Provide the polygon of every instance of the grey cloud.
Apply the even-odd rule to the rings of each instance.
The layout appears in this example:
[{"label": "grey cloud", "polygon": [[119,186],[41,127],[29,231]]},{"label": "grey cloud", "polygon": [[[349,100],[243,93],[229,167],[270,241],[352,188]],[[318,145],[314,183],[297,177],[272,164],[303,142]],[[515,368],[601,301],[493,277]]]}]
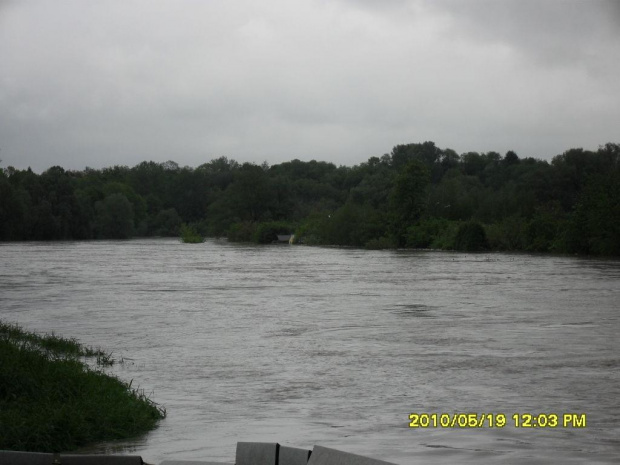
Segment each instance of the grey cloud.
[{"label": "grey cloud", "polygon": [[500,41],[539,59],[542,64],[568,64],[600,56],[600,53],[608,53],[620,45],[620,28],[618,28],[618,16],[609,12],[618,9],[618,3],[613,0],[549,0],[545,1],[527,0],[507,0],[503,1],[479,0],[471,0],[466,2],[455,0],[442,0],[432,3],[436,8],[442,10],[455,20],[456,35],[463,33],[457,29],[463,27],[468,36],[484,41]]},{"label": "grey cloud", "polygon": [[443,33],[457,40],[475,40],[488,43],[503,43],[539,60],[541,64],[553,65],[597,58],[620,45],[620,3],[616,0],[476,0],[437,0],[433,1],[411,0],[391,0],[383,2],[368,0],[340,0],[345,4],[370,11],[376,14],[404,14],[400,21],[410,21],[420,14],[424,14],[426,21],[430,19],[428,14],[432,13],[439,18],[446,17],[452,20]]},{"label": "grey cloud", "polygon": [[240,161],[272,162],[317,158],[351,165],[389,151],[394,144],[427,140],[459,150],[516,150],[521,156],[549,156],[569,147],[605,143],[616,133],[610,122],[619,120],[620,96],[617,56],[617,4],[593,1],[589,10],[574,2],[538,2],[428,1],[300,0],[171,2],[58,0],[54,2],[33,0],[0,4],[0,143],[2,163],[41,170],[58,163],[72,169],[173,159],[194,166],[222,154]]}]

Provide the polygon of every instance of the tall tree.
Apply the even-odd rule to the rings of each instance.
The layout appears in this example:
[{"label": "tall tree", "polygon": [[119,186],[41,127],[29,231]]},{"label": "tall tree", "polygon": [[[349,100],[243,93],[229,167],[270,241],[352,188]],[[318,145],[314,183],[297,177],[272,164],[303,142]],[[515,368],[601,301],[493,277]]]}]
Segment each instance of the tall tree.
[{"label": "tall tree", "polygon": [[391,229],[399,246],[405,245],[406,241],[406,230],[418,220],[424,212],[427,204],[427,190],[430,183],[430,173],[428,168],[420,161],[415,160],[408,163],[401,172],[397,175],[393,189],[390,196]]},{"label": "tall tree", "polygon": [[95,206],[96,212],[95,222],[96,226],[97,234],[99,238],[119,239],[125,239],[131,237],[134,231],[134,214],[132,205],[124,194],[115,193],[106,197],[103,201],[97,202]]}]

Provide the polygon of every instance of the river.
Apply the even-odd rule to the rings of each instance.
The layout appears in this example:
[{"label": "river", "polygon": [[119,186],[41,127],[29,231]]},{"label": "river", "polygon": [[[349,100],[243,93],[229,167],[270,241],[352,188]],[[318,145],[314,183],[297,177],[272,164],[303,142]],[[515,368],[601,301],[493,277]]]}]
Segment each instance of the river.
[{"label": "river", "polygon": [[[88,451],[141,455],[149,464],[168,459],[234,461],[236,441],[263,441],[308,448],[318,444],[402,464],[440,464],[619,463],[620,453],[620,261],[523,254],[468,254],[427,251],[370,251],[340,248],[238,245],[214,239],[194,246],[174,239],[141,239],[115,242],[0,243],[0,317],[34,331],[54,332],[110,351],[125,363],[114,365],[112,373],[142,388],[169,413],[155,431],[135,440],[95,446]],[[451,422],[455,413],[477,413],[484,420],[481,428],[409,428],[409,413],[437,414],[437,421]],[[514,413],[522,424],[526,414],[542,414],[540,424],[558,415],[558,427],[515,427]],[[489,427],[487,414],[505,414],[505,427]]]}]

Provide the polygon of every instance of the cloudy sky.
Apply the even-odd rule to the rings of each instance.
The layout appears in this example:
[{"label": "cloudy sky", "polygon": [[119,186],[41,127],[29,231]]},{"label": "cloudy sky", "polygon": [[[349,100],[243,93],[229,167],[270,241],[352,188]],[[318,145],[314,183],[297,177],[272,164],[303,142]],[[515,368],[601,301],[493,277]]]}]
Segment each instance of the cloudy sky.
[{"label": "cloudy sky", "polygon": [[0,166],[31,167],[38,172],[56,164],[69,169],[99,168],[118,164],[132,166],[144,160],[173,161],[193,167],[222,155],[243,161],[278,163],[296,158],[324,160],[351,166],[391,151],[396,144],[430,140],[460,153],[515,150],[519,155],[547,159],[572,147],[594,149],[607,142],[620,142],[620,1],[526,0],[121,0],[0,0]]}]

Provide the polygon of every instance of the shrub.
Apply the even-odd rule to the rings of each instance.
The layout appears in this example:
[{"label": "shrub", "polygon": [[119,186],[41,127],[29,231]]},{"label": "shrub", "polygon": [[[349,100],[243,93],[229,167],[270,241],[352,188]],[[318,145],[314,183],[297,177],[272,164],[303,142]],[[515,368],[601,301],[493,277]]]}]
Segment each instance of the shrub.
[{"label": "shrub", "polygon": [[261,244],[268,244],[273,242],[277,240],[277,235],[287,234],[285,235],[292,234],[293,229],[288,223],[282,222],[268,222],[264,223],[260,223],[256,229],[253,239],[254,239],[254,242]]},{"label": "shrub", "polygon": [[416,248],[429,248],[435,239],[439,237],[449,226],[449,221],[445,219],[432,218],[423,220],[407,229],[406,240],[406,246]]},{"label": "shrub", "polygon": [[496,223],[486,226],[485,230],[490,248],[496,250],[524,250],[527,221],[519,216],[512,216],[503,219],[500,223]]},{"label": "shrub", "polygon": [[455,250],[471,252],[484,250],[488,249],[488,243],[485,231],[481,224],[476,222],[467,222],[458,227],[454,243]]},{"label": "shrub", "polygon": [[237,223],[233,223],[229,228],[227,232],[227,237],[229,241],[234,242],[250,242],[253,240],[255,232],[257,227],[255,223],[249,222],[239,222]]},{"label": "shrub", "polygon": [[321,211],[314,211],[296,228],[295,233],[296,241],[309,245],[321,245],[326,243],[321,233],[324,229],[324,224],[328,218],[328,213]]},{"label": "shrub", "polygon": [[[314,214],[304,224],[306,234],[313,237],[314,243],[362,247],[371,240],[385,235],[387,227],[385,214],[368,205],[359,205],[350,201],[332,213],[325,212]],[[305,242],[311,243],[310,239]]]},{"label": "shrub", "polygon": [[204,239],[194,226],[186,225],[188,224],[183,224],[180,229],[181,231],[181,241],[184,243],[200,243],[204,242]]}]

